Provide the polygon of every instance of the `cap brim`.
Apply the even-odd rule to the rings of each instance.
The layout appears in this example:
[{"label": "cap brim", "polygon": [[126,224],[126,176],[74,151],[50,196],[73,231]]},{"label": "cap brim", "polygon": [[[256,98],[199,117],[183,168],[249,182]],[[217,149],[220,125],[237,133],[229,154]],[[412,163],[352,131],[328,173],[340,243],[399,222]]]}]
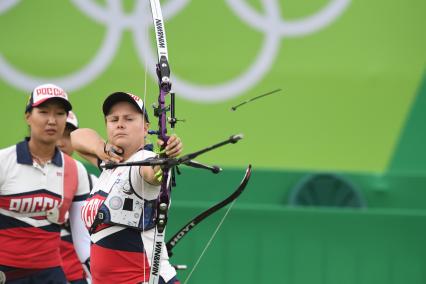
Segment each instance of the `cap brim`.
[{"label": "cap brim", "polygon": [[134,105],[139,112],[143,114],[147,122],[149,122],[148,116],[147,116],[145,108],[142,110],[135,100],[130,97],[127,93],[123,92],[115,92],[107,97],[104,102],[103,105],[102,109],[103,109],[104,116],[108,115],[113,105],[114,105],[119,102],[128,102]]},{"label": "cap brim", "polygon": [[49,98],[48,98],[41,100],[36,103],[32,104],[31,107],[37,107],[46,102],[49,100],[55,100],[53,99],[60,101],[64,106],[66,111],[68,112],[72,110],[72,106],[70,102],[67,100],[63,98],[59,97],[51,97]]},{"label": "cap brim", "polygon": [[78,127],[72,123],[68,122],[66,122],[66,127],[70,129],[74,130],[78,129]]}]

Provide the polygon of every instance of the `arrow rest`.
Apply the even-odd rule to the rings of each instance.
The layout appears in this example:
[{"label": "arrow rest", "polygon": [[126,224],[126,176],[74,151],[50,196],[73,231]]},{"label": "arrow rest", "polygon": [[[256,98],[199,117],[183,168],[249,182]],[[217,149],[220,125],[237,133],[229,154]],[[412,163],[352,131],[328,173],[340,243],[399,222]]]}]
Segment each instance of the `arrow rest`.
[{"label": "arrow rest", "polygon": [[154,111],[154,115],[155,117],[159,117],[160,115],[169,111],[170,111],[171,106],[170,105],[165,107],[164,109],[163,107],[163,109],[156,104],[153,104],[152,106]]}]

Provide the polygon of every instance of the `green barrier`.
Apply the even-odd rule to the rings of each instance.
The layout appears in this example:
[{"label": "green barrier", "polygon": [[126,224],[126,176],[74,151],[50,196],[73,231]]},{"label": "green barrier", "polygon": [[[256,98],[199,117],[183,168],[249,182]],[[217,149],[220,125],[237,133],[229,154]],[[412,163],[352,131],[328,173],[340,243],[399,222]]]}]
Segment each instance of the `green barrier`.
[{"label": "green barrier", "polygon": [[[426,212],[408,212],[397,210],[357,210],[299,209],[267,205],[260,206],[245,204],[235,206],[224,223],[218,234],[193,274],[189,283],[264,283],[319,284],[399,284],[403,283],[418,284],[425,284],[426,274],[424,267],[426,261],[426,247],[424,243],[426,236]],[[186,236],[176,248],[172,261],[177,264],[187,264],[191,269],[217,225],[221,216],[216,216],[201,225]],[[173,233],[177,228],[176,223],[183,223],[189,216],[193,216],[203,209],[206,204],[199,204],[174,202],[168,232]],[[186,278],[189,271],[179,273],[181,280]]]},{"label": "green barrier", "polygon": [[[355,209],[343,208],[293,207],[287,204],[290,192],[309,173],[254,170],[249,184],[231,211],[212,244],[200,262],[189,283],[233,283],[352,284],[425,283],[426,277],[426,247],[424,243],[426,235],[426,212],[424,202],[426,195],[424,188],[426,177],[393,174],[385,175],[352,174],[343,176],[357,187],[366,198],[367,208]],[[228,195],[235,189],[243,175],[243,169],[227,169],[218,176],[202,171],[183,168],[184,175],[178,177],[178,186],[174,189],[172,208],[169,221],[168,236],[172,235],[186,222]],[[200,224],[176,246],[172,260],[176,264],[187,264],[189,269],[180,273],[181,281],[186,278],[224,214],[224,209]]]}]

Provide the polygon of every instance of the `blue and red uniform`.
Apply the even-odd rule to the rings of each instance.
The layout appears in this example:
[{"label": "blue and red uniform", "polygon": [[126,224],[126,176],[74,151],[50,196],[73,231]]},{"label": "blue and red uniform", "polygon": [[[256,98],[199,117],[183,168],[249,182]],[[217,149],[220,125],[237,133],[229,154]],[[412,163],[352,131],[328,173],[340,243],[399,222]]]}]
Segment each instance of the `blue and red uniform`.
[{"label": "blue and red uniform", "polygon": [[[81,220],[80,211],[83,203],[89,192],[89,187],[87,179],[87,172],[82,164],[76,162],[56,149],[54,156],[51,161],[41,166],[33,160],[28,145],[28,140],[24,140],[16,145],[0,150],[0,207],[0,244],[0,271],[13,271],[26,270],[39,271],[57,269],[63,274],[61,267],[61,259],[59,251],[60,239],[60,225],[48,219],[48,213],[64,204],[69,190],[73,190],[72,201],[68,207],[69,211],[71,226],[76,232],[76,237],[81,245],[77,251],[79,259],[83,260],[89,256],[89,242],[83,239],[90,239]],[[76,188],[67,189],[67,185],[74,184]],[[66,167],[66,163],[74,163],[74,167]],[[72,168],[76,170],[70,175]]]}]

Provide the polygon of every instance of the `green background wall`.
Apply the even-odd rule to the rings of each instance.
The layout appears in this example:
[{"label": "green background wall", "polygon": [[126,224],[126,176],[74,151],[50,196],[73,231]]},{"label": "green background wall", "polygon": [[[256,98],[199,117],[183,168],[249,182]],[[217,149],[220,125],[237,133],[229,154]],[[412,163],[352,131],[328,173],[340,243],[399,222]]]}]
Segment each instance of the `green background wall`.
[{"label": "green background wall", "polygon": [[[186,119],[175,131],[184,139],[186,153],[214,143],[235,133],[244,133],[245,139],[236,145],[228,146],[199,158],[203,162],[221,165],[225,171],[217,176],[184,167],[173,195],[173,205],[168,231],[172,233],[187,220],[226,196],[238,185],[247,164],[253,164],[253,175],[248,187],[236,204],[189,283],[421,283],[426,283],[425,221],[426,181],[426,79],[425,75],[426,41],[424,35],[426,2],[421,0],[333,1],[320,0],[180,1],[162,1],[172,70],[175,81],[201,86],[207,90],[193,94],[176,83],[178,117]],[[154,47],[154,32],[144,33],[144,28],[151,20],[147,1],[47,1],[0,1],[0,118],[2,129],[0,148],[16,143],[28,133],[22,115],[31,89],[38,83],[51,82],[60,84],[68,91],[81,126],[94,128],[105,134],[100,107],[105,95],[117,90],[127,90],[144,97],[145,72],[147,68],[146,102],[149,106],[156,100],[157,88],[151,73],[153,66],[140,59],[149,46]],[[290,206],[288,202],[292,190],[306,175],[321,172],[334,173],[345,177],[363,194],[368,205],[365,209],[305,208]],[[222,212],[203,223],[176,247],[174,262],[188,264],[191,268],[220,219]],[[266,41],[270,62],[256,79],[243,81],[247,87],[235,92],[218,92],[216,96],[209,94],[219,86],[232,82],[249,70],[263,50]],[[104,46],[117,50],[102,60],[99,74],[70,80],[93,61]],[[328,23],[307,28],[309,20],[327,7],[339,4],[343,7]],[[277,88],[283,91],[230,112],[230,107],[244,100]],[[238,2],[249,11],[250,22],[231,7]],[[105,38],[116,31],[116,43],[105,44]],[[134,27],[130,25],[131,19],[112,21],[133,14]],[[91,4],[93,14],[87,13],[80,7]],[[183,272],[180,278],[184,280],[188,272]],[[137,46],[138,39],[147,45]]]}]

